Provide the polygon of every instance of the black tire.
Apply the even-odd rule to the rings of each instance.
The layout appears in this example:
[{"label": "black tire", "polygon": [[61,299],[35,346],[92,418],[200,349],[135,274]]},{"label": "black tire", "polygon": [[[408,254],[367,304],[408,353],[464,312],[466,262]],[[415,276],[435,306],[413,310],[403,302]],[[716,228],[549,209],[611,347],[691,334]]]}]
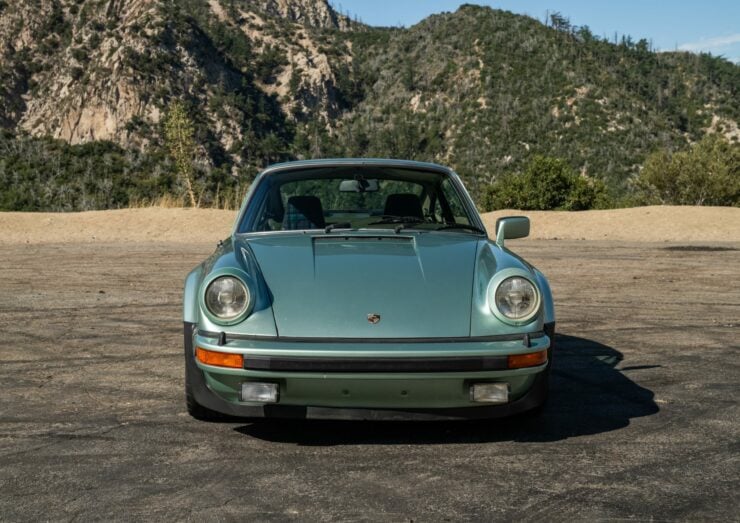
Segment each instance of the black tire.
[{"label": "black tire", "polygon": [[219,412],[207,408],[199,404],[195,399],[193,394],[192,377],[192,373],[199,371],[193,368],[195,363],[191,361],[193,357],[193,346],[192,342],[193,326],[186,323],[184,331],[185,380],[185,394],[187,413],[195,419],[202,421],[222,421],[228,419],[229,417]]},{"label": "black tire", "polygon": [[548,350],[548,363],[544,373],[545,384],[544,385],[543,398],[540,404],[533,408],[524,412],[519,416],[530,419],[540,417],[543,413],[546,407],[549,396],[550,373],[553,361],[554,346],[555,340],[555,323],[545,324],[545,331],[552,341]]},{"label": "black tire", "polygon": [[549,371],[545,371],[547,372],[546,382],[546,393],[545,397],[541,403],[535,407],[521,413],[520,416],[526,419],[533,419],[538,418],[542,415],[545,410],[549,393]]},{"label": "black tire", "polygon": [[197,402],[193,396],[190,384],[187,375],[189,373],[186,368],[186,378],[185,391],[187,412],[192,417],[200,421],[221,421],[227,419],[227,416],[202,406]]}]

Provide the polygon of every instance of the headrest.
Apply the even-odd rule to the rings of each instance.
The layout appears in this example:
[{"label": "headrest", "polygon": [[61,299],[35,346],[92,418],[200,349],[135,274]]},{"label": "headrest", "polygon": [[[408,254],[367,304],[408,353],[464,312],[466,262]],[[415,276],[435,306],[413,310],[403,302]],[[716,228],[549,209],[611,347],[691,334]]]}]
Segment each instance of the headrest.
[{"label": "headrest", "polygon": [[408,193],[390,194],[386,200],[384,214],[391,216],[407,217],[424,218],[420,198],[414,194]]},{"label": "headrest", "polygon": [[325,228],[325,221],[321,201],[316,196],[292,196],[287,200],[286,210],[283,222],[283,230],[289,230],[310,229]]}]

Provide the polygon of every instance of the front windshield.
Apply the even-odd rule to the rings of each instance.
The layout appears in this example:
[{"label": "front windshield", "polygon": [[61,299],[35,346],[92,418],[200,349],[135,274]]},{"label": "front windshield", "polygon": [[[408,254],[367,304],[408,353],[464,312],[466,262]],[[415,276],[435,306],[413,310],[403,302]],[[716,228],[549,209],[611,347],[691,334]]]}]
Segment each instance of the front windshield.
[{"label": "front windshield", "polygon": [[264,179],[250,204],[239,232],[248,232],[325,229],[389,229],[452,230],[475,233],[482,232],[471,217],[462,195],[447,173],[406,169],[355,166],[357,167],[323,168],[271,174]]}]

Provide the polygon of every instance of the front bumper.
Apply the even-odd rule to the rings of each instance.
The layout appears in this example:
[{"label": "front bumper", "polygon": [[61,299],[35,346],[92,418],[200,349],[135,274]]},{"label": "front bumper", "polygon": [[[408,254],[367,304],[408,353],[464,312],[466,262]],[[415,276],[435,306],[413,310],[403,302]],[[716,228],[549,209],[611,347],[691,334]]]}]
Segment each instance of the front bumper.
[{"label": "front bumper", "polygon": [[[214,337],[197,334],[193,325],[185,323],[185,356],[189,383],[194,399],[203,407],[232,416],[254,418],[274,417],[282,418],[392,420],[403,419],[419,420],[489,418],[506,416],[536,408],[546,399],[549,364],[520,369],[507,369],[500,364],[510,354],[521,354],[550,348],[550,336],[544,335],[530,339],[528,347],[519,340],[487,342],[447,343],[398,343],[324,344],[313,342],[288,343],[275,341],[232,340],[221,346]],[[279,403],[259,404],[240,401],[239,391],[244,381],[276,382],[280,389]],[[509,385],[509,403],[498,405],[472,402],[469,391],[471,383],[504,382]],[[231,369],[201,364],[193,355],[194,346],[217,351],[245,354],[245,369]]]}]

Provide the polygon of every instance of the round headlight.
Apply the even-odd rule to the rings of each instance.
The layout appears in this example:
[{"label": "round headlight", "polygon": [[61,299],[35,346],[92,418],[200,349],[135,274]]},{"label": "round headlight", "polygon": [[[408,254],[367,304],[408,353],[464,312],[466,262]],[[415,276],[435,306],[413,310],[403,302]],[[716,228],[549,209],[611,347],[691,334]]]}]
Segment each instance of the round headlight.
[{"label": "round headlight", "polygon": [[245,312],[249,305],[250,293],[246,285],[238,278],[231,276],[223,276],[213,280],[208,286],[205,293],[205,303],[210,313],[222,320],[227,321],[233,320]]},{"label": "round headlight", "polygon": [[501,282],[496,289],[495,294],[495,304],[498,310],[507,318],[518,321],[527,319],[535,313],[539,304],[537,291],[534,286],[530,281],[522,277],[514,276],[506,279]]}]

